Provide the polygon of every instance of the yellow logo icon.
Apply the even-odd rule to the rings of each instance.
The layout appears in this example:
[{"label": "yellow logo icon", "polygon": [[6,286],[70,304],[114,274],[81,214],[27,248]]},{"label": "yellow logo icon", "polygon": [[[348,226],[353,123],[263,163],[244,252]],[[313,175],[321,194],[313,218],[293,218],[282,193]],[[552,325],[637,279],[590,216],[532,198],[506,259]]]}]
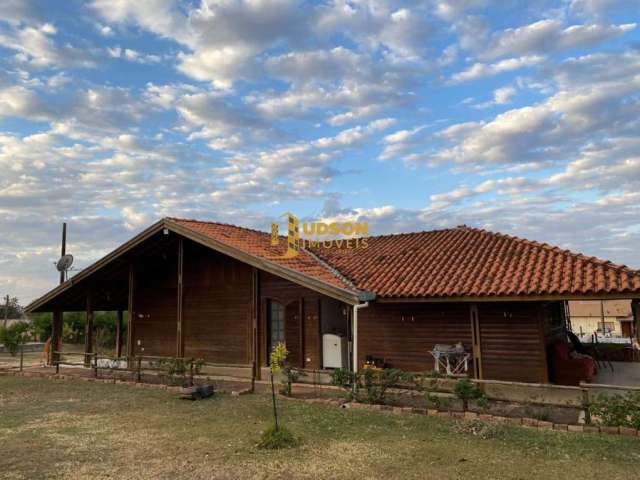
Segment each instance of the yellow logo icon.
[{"label": "yellow logo icon", "polygon": [[[287,217],[287,248],[285,252],[280,258],[293,258],[299,255],[300,249],[309,248],[344,248],[348,249],[367,248],[369,229],[367,222],[335,222],[329,223],[321,222],[303,223],[304,238],[300,236],[300,220],[289,211],[282,216]],[[280,245],[279,227],[277,223],[272,223],[271,230],[271,245],[276,246]],[[324,236],[330,236],[334,238],[320,239]]]}]

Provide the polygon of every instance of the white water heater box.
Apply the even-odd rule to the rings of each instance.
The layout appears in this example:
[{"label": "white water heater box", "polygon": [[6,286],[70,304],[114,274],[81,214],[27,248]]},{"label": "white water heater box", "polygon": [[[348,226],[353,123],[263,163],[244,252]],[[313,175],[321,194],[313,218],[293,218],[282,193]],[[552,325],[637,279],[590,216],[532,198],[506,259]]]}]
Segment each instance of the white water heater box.
[{"label": "white water heater box", "polygon": [[348,356],[348,342],[346,337],[333,334],[323,334],[323,368],[345,368]]}]

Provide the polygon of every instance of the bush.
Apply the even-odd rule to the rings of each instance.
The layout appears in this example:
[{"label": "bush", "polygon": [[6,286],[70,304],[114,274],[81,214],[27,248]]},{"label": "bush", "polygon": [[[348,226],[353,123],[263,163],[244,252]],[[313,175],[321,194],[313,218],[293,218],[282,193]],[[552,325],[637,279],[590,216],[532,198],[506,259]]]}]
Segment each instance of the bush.
[{"label": "bush", "polygon": [[293,448],[299,445],[299,441],[289,430],[282,426],[278,427],[272,425],[262,433],[260,441],[258,444],[258,448],[275,450],[276,449]]},{"label": "bush", "polygon": [[285,363],[285,364],[282,368],[282,374],[285,378],[285,382],[281,389],[281,393],[289,397],[292,393],[292,384],[298,381],[301,376],[306,376],[306,373],[303,372]]},{"label": "bush", "polygon": [[12,356],[16,355],[20,346],[28,341],[29,338],[30,324],[21,320],[20,322],[16,322],[6,327],[0,327],[0,343],[6,347]]},{"label": "bush", "polygon": [[382,404],[385,400],[386,393],[388,389],[401,383],[414,382],[414,375],[399,369],[389,369],[365,368],[361,374],[362,383],[366,393],[366,402],[372,404]]},{"label": "bush", "polygon": [[479,399],[484,397],[484,392],[477,387],[470,379],[466,378],[462,378],[455,384],[454,389],[454,393],[458,398],[462,400],[463,404],[463,409],[466,411],[468,408],[468,404],[469,400]]},{"label": "bush", "polygon": [[592,418],[599,424],[606,426],[622,426],[640,429],[640,392],[629,392],[624,395],[612,395],[600,394],[589,406],[589,412]]}]

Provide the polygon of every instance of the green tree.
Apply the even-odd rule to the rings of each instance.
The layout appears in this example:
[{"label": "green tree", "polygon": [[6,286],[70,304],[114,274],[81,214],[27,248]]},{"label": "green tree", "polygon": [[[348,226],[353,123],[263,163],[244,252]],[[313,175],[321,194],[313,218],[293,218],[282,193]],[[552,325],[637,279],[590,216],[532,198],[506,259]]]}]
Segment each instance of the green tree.
[{"label": "green tree", "polygon": [[20,346],[28,341],[30,329],[30,323],[21,321],[20,322],[16,322],[6,327],[0,325],[0,341],[9,351],[12,356],[15,356]]}]

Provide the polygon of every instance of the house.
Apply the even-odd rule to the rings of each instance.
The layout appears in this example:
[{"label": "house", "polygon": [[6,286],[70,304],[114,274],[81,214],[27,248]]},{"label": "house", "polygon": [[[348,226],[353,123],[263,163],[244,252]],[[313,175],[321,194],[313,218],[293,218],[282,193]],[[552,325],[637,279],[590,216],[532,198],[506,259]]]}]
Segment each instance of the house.
[{"label": "house", "polygon": [[596,301],[583,300],[568,302],[569,310],[569,318],[572,329],[575,333],[581,336],[589,336],[595,333],[600,337],[609,336],[631,338],[634,334],[634,319],[630,300],[608,300]]},{"label": "house", "polygon": [[309,370],[323,370],[323,335],[332,333],[346,339],[348,354],[342,360],[345,367],[358,370],[368,360],[411,371],[434,369],[434,345],[462,343],[470,353],[470,373],[474,378],[546,383],[555,380],[550,356],[554,342],[565,339],[565,301],[570,300],[633,298],[637,321],[640,292],[640,271],[535,242],[464,226],[434,231],[368,237],[366,248],[312,246],[287,256],[287,239],[233,225],[165,217],[100,260],[28,305],[27,312],[54,312],[54,345],[61,336],[61,311],[86,311],[88,328],[85,349],[92,352],[92,311],[99,310],[131,311],[125,355],[199,357],[225,368],[246,369],[257,379],[268,364],[268,354],[274,343],[285,341],[293,364]]}]

